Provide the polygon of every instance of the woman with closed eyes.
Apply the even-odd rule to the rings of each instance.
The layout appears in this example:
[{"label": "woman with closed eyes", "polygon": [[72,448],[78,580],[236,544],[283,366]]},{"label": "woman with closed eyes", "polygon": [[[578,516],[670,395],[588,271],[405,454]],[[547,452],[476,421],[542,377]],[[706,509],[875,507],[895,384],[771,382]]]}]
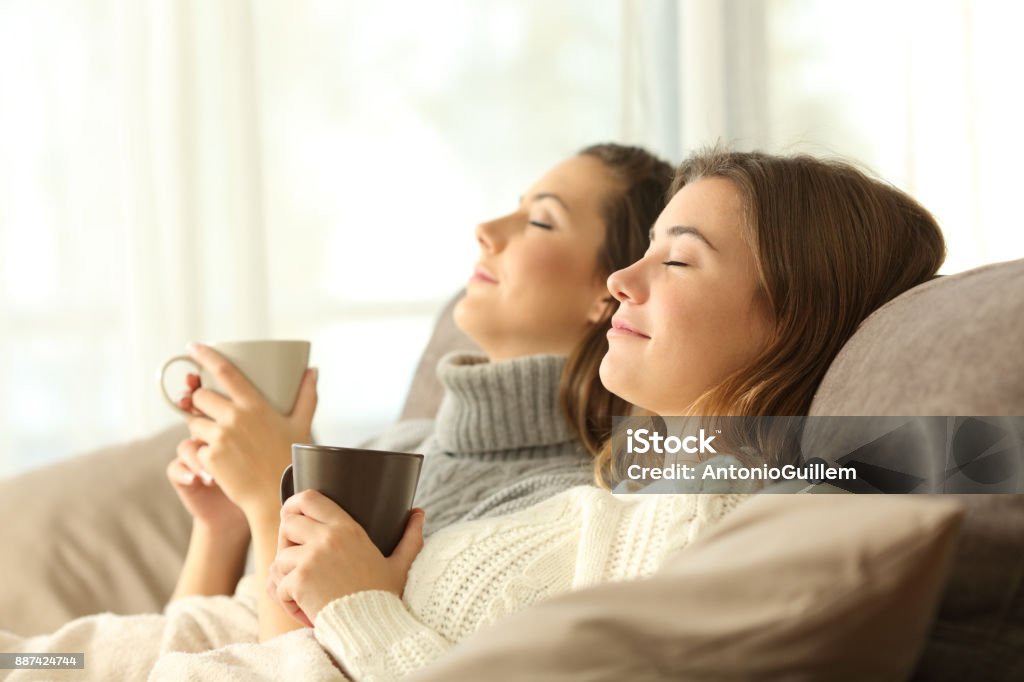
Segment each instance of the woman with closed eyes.
[{"label": "woman with closed eyes", "polygon": [[[803,416],[828,365],[862,320],[887,301],[934,276],[946,253],[942,233],[930,214],[909,196],[845,164],[805,157],[711,151],[692,156],[679,168],[668,204],[655,223],[649,248],[632,264],[611,274],[606,285],[618,304],[599,374],[605,386],[624,400],[656,415]],[[321,679],[392,680],[421,669],[475,631],[548,597],[605,582],[645,577],[747,498],[741,494],[716,494],[706,489],[679,495],[614,495],[606,489],[617,473],[606,448],[593,464],[597,486],[580,485],[520,511],[449,525],[422,542],[420,519],[412,518],[398,551],[384,558],[344,510],[316,491],[306,491],[285,502],[268,591],[306,628],[261,644],[241,644],[201,654],[168,654],[159,660],[151,679],[243,679],[248,675],[317,677]]]}]

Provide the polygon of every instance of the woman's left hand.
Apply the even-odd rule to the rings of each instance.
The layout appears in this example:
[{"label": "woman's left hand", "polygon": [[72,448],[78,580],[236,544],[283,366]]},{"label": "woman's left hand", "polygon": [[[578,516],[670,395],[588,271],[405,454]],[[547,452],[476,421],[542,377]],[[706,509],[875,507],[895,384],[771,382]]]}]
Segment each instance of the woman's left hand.
[{"label": "woman's left hand", "polygon": [[315,490],[306,490],[291,496],[282,507],[277,556],[270,567],[267,591],[295,619],[311,627],[321,609],[333,600],[362,591],[375,590],[389,591],[399,596],[403,593],[411,564],[422,548],[424,511],[418,508],[411,510],[402,539],[389,557],[384,557],[359,524],[346,512],[329,498]]}]

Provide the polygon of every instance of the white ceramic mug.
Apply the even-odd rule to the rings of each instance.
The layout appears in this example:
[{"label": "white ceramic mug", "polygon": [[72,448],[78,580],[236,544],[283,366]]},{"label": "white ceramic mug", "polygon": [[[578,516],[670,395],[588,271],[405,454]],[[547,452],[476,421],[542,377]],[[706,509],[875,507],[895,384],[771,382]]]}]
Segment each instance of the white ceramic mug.
[{"label": "white ceramic mug", "polygon": [[[295,340],[249,340],[216,342],[209,345],[230,361],[261,393],[276,410],[283,414],[288,414],[292,411],[304,373],[308,366],[311,342]],[[165,375],[171,365],[178,362],[187,362],[194,366],[204,388],[212,389],[222,394],[226,394],[213,377],[189,355],[180,355],[168,359],[158,372],[160,391],[170,406],[180,412],[188,415],[168,393],[165,384]]]}]

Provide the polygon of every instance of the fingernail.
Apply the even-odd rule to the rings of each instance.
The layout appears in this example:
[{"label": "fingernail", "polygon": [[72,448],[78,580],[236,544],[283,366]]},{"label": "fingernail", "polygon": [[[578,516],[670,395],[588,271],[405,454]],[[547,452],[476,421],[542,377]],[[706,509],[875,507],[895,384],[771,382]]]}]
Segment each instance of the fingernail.
[{"label": "fingernail", "polygon": [[199,475],[202,479],[205,484],[208,485],[212,484],[213,479],[212,475],[205,471],[201,471]]},{"label": "fingernail", "polygon": [[195,473],[188,473],[180,476],[180,482],[186,485],[190,485],[194,482],[195,478]]},{"label": "fingernail", "polygon": [[195,341],[191,341],[186,344],[186,351],[190,354],[194,354],[198,349],[198,345]]}]

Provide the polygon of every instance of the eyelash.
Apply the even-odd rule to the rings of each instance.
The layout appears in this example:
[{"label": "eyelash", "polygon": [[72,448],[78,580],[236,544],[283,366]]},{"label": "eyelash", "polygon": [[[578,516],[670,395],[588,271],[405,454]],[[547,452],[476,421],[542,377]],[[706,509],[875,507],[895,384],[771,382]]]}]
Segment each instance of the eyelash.
[{"label": "eyelash", "polygon": [[688,267],[690,264],[678,261],[665,261],[662,265],[671,266],[675,266]]},{"label": "eyelash", "polygon": [[544,229],[551,230],[553,229],[553,225],[532,220],[528,224]]}]

